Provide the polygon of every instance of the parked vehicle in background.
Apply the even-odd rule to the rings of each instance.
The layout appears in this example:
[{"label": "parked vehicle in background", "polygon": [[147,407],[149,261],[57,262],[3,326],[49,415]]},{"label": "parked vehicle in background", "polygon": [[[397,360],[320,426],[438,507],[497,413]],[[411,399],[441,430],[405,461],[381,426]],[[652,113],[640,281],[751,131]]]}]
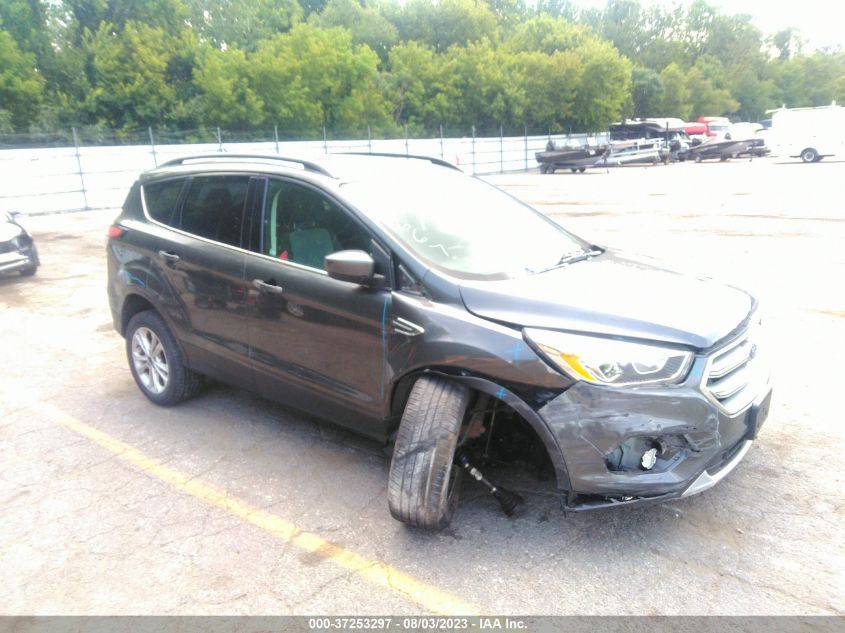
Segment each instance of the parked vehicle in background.
[{"label": "parked vehicle in background", "polygon": [[608,144],[596,146],[587,145],[557,147],[553,141],[549,140],[545,150],[535,153],[535,158],[539,165],[540,172],[544,174],[553,174],[556,169],[570,169],[573,173],[578,172],[582,173],[589,167],[595,167],[603,157],[611,150]]},{"label": "parked vehicle in background", "polygon": [[690,138],[692,143],[698,143],[702,142],[708,138],[708,129],[706,123],[692,122],[688,122],[684,124],[684,133]]},{"label": "parked vehicle in background", "polygon": [[523,462],[555,478],[567,509],[582,510],[685,497],[712,487],[742,460],[768,413],[771,388],[756,299],[739,289],[667,271],[584,241],[516,199],[436,158],[332,155],[313,160],[265,156],[214,155],[176,159],[140,176],[110,230],[107,248],[109,301],[116,330],[124,336],[129,367],[142,394],[160,406],[174,405],[197,393],[205,376],[243,387],[394,446],[386,491],[391,515],[407,524],[430,529],[444,528],[454,512],[464,471],[485,486],[510,514],[520,498],[489,482],[474,465],[510,459],[525,446]]},{"label": "parked vehicle in background", "polygon": [[40,262],[35,244],[31,236],[17,221],[16,214],[4,213],[0,220],[0,273],[17,272],[21,275],[28,276],[35,274]]},{"label": "parked vehicle in background", "polygon": [[689,148],[690,140],[684,130],[684,123],[681,119],[663,118],[650,118],[646,119],[627,119],[610,126],[611,152],[604,158],[607,165],[617,165],[640,162],[650,163],[677,159],[677,154]]},{"label": "parked vehicle in background", "polygon": [[747,145],[739,152],[733,155],[734,158],[743,157],[748,157],[750,158],[766,156],[771,152],[765,142],[765,129],[762,124],[758,123],[744,122],[731,123],[730,131],[725,136],[725,140],[743,141],[747,141]]},{"label": "parked vehicle in background", "polygon": [[705,135],[711,138],[724,138],[731,131],[731,121],[726,117],[704,116],[698,118],[698,122],[706,125],[707,130]]},{"label": "parked vehicle in background", "polygon": [[834,103],[829,106],[800,108],[782,108],[772,111],[772,127],[766,134],[767,143],[775,155],[801,159],[805,163],[818,162],[825,157],[845,154],[845,108],[838,106]]},{"label": "parked vehicle in background", "polygon": [[712,137],[701,143],[695,144],[685,151],[679,154],[679,160],[683,161],[690,160],[697,162],[710,159],[717,159],[724,161],[744,155],[748,155],[754,141],[752,140],[733,140],[716,137]]}]

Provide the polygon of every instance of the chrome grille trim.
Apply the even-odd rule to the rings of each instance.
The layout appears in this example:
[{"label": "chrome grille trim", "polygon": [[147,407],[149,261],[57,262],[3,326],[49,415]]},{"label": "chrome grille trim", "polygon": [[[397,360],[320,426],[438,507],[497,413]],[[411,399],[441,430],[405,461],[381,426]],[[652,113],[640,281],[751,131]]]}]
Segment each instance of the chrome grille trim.
[{"label": "chrome grille trim", "polygon": [[703,393],[726,414],[734,416],[742,412],[750,406],[768,379],[768,371],[764,361],[760,357],[758,346],[758,326],[752,326],[739,337],[727,345],[715,351],[708,359],[704,370],[701,388]]}]

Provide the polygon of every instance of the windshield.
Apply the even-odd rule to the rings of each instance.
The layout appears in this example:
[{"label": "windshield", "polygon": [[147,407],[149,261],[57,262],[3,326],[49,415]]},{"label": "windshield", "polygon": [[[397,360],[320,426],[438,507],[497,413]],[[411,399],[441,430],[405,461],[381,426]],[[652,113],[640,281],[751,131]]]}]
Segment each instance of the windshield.
[{"label": "windshield", "polygon": [[586,245],[546,217],[489,184],[458,172],[444,169],[435,176],[428,169],[420,173],[383,174],[384,178],[377,185],[370,181],[345,183],[343,189],[353,203],[378,222],[406,247],[427,264],[459,277],[478,278],[509,278],[542,271],[558,265],[565,257],[584,252]]}]

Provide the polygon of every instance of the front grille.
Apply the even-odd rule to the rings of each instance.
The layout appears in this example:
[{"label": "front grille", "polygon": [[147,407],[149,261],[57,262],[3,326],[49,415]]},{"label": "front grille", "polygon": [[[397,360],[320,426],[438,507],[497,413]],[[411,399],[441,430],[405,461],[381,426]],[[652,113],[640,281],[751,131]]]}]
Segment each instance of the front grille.
[{"label": "front grille", "polygon": [[765,369],[761,360],[758,347],[759,342],[757,334],[758,326],[750,329],[739,339],[716,351],[709,361],[703,387],[721,406],[730,415],[738,413],[750,405],[758,394]]}]

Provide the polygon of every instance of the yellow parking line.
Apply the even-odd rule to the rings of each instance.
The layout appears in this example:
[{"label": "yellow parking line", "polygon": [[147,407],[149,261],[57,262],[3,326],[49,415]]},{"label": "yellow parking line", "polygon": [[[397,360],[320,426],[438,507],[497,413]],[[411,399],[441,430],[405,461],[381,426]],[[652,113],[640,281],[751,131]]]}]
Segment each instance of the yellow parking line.
[{"label": "yellow parking line", "polygon": [[433,586],[420,581],[383,562],[371,560],[328,541],[315,534],[303,531],[288,521],[248,503],[198,479],[168,466],[125,443],[65,413],[49,403],[39,403],[33,407],[54,421],[108,450],[124,461],[178,490],[213,506],[224,510],[260,528],[278,539],[291,543],[303,550],[318,556],[356,574],[371,584],[390,590],[432,612],[447,615],[473,615],[479,613],[477,608]]}]

